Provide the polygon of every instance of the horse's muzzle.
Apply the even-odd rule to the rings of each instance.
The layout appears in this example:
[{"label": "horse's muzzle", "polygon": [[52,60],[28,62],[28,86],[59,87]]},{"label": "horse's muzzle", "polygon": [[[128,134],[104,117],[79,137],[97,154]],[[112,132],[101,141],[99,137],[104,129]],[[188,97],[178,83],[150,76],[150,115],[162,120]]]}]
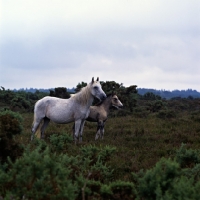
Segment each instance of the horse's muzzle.
[{"label": "horse's muzzle", "polygon": [[124,107],[123,106],[123,103],[122,105],[117,106],[120,108]]},{"label": "horse's muzzle", "polygon": [[102,100],[104,100],[108,97],[105,95],[101,95],[100,98]]}]

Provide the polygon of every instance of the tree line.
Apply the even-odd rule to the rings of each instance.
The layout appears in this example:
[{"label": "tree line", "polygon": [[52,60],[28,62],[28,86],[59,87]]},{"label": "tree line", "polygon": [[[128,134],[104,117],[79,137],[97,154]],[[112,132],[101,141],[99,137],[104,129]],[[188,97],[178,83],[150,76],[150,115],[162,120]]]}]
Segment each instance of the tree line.
[{"label": "tree line", "polygon": [[[37,89],[34,93],[26,90],[13,91],[8,89],[6,89],[3,87],[0,88],[0,97],[1,107],[8,108],[14,111],[19,111],[21,110],[28,111],[32,112],[35,102],[45,96],[52,96],[66,99],[70,98],[70,94],[77,92],[83,87],[84,87],[88,84],[84,82],[78,83],[73,92],[65,87],[60,87],[52,89],[48,91],[42,92],[38,90]],[[128,87],[124,87],[123,84],[116,83],[115,81],[107,81],[105,82],[101,82],[102,88],[105,92],[107,95],[113,93],[117,94],[117,95],[123,103],[125,106],[125,108],[127,108],[131,111],[133,111],[133,107],[134,107],[136,102],[136,98],[134,94],[137,94],[136,84]],[[99,101],[95,100],[94,104],[98,102]]]},{"label": "tree line", "polygon": [[[168,90],[160,90],[148,88],[137,88],[137,91],[139,95],[143,95],[147,93],[153,93],[153,94],[161,96],[161,97],[166,99],[179,98],[200,98],[200,92],[199,92],[196,90],[189,89],[185,90],[178,90],[178,89],[170,91]],[[36,88],[23,88],[19,89],[15,89],[11,91],[17,92],[21,91],[34,93],[37,91],[47,93],[49,93],[50,90],[54,90],[54,88],[45,89],[41,88],[40,89]],[[87,83],[81,82],[76,87],[70,88],[66,88],[68,93],[73,93],[77,91],[77,87],[82,87],[83,85],[87,85]],[[107,81],[110,82],[114,82],[112,81]]]},{"label": "tree line", "polygon": [[[182,91],[177,90],[172,92],[144,89],[138,89],[136,85],[132,85],[128,87],[123,86],[123,84],[118,83],[114,81],[107,81],[105,82],[101,81],[102,88],[107,95],[114,93],[119,97],[124,106],[122,111],[118,112],[120,116],[121,115],[125,115],[133,113],[143,113],[163,111],[169,110],[169,108],[174,106],[175,110],[180,106],[181,102],[188,100],[192,100],[198,99],[198,92],[195,90],[190,90],[190,89]],[[34,105],[36,101],[46,96],[52,96],[66,99],[70,98],[70,94],[80,91],[81,88],[88,84],[84,82],[79,82],[75,88],[71,89],[64,87],[58,87],[53,89],[45,90],[35,90],[35,92],[31,92],[27,90],[18,90],[20,91],[6,89],[3,87],[0,88],[0,109],[10,109],[14,111],[24,111],[33,112]],[[93,104],[99,103],[96,98]],[[189,101],[188,105],[193,103]],[[168,96],[171,95],[171,98]],[[193,107],[192,105],[189,107]],[[195,95],[191,94],[197,94]],[[112,117],[112,111],[111,114]]]},{"label": "tree line", "polygon": [[199,92],[196,90],[189,89],[185,90],[172,90],[174,91],[163,90],[147,89],[143,88],[139,88],[137,89],[139,94],[142,95],[143,95],[148,92],[157,95],[161,96],[161,97],[166,99],[179,98],[200,98],[200,92]]}]

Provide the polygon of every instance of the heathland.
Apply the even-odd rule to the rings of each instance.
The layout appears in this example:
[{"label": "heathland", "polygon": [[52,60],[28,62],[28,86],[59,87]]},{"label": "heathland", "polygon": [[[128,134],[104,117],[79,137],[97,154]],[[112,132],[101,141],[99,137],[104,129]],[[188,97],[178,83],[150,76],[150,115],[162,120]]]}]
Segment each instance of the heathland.
[{"label": "heathland", "polygon": [[[12,91],[1,88],[0,93],[0,199],[124,199],[200,199],[200,99],[191,96],[184,98],[178,97],[167,99],[149,92],[142,95],[138,94],[135,84],[127,88],[112,81],[102,83],[103,90],[107,93],[115,92],[124,105],[123,109],[117,110],[113,108],[105,125],[105,134],[103,140],[94,141],[97,124],[90,122],[85,123],[82,143],[75,145],[72,136],[72,124],[61,125],[50,123],[45,133],[45,139],[30,141],[34,102],[47,95],[63,98],[70,98],[66,88],[56,88],[48,93],[38,91],[31,93],[24,91]],[[82,82],[76,86],[76,91],[86,84]]]}]

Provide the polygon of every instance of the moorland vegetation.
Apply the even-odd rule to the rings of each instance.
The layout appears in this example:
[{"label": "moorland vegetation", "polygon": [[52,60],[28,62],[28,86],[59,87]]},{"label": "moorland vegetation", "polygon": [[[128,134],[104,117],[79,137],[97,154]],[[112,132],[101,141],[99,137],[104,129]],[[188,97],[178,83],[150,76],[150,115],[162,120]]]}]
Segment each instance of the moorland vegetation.
[{"label": "moorland vegetation", "polygon": [[[50,123],[45,134],[45,139],[41,141],[35,138],[33,142],[30,141],[34,102],[48,95],[63,98],[69,98],[69,93],[66,88],[57,88],[48,92],[37,91],[33,93],[24,91],[13,92],[2,87],[0,91],[0,199],[89,199],[142,199],[200,199],[200,98],[180,98],[164,99],[158,95],[148,92],[143,95],[138,95],[136,86],[125,87],[113,81],[101,82],[103,90],[108,94],[115,92],[125,107],[120,110],[112,109],[109,118],[106,123],[104,140],[94,140],[96,129],[96,123],[86,122],[84,127],[83,140],[82,144],[74,145],[72,134],[72,124],[61,125]],[[86,83],[82,82],[77,84],[76,91],[80,90]]]}]

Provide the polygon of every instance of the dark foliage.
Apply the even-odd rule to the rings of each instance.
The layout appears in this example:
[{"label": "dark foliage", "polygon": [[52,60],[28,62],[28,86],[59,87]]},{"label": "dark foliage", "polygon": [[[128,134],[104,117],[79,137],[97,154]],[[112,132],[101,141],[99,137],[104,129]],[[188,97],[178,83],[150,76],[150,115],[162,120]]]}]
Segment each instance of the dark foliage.
[{"label": "dark foliage", "polygon": [[38,91],[38,90],[34,93],[23,91],[15,92],[10,90],[6,90],[3,88],[4,89],[0,89],[0,109],[4,109],[4,110],[8,108],[12,110],[13,111],[25,111],[32,112],[33,110],[34,104],[35,102],[43,97],[48,95],[48,93],[43,93]]},{"label": "dark foliage", "polygon": [[57,87],[59,88],[55,88],[55,90],[50,90],[50,96],[52,96],[60,98],[66,99],[70,97],[70,93],[67,92],[67,88],[63,87]]},{"label": "dark foliage", "polygon": [[0,113],[0,162],[6,162],[8,157],[9,157],[13,160],[17,160],[15,159],[20,156],[22,152],[22,149],[17,142],[13,139],[14,135],[20,134],[21,133],[23,129],[22,124],[22,118],[20,114],[18,113],[13,112],[9,110],[7,110]]}]

